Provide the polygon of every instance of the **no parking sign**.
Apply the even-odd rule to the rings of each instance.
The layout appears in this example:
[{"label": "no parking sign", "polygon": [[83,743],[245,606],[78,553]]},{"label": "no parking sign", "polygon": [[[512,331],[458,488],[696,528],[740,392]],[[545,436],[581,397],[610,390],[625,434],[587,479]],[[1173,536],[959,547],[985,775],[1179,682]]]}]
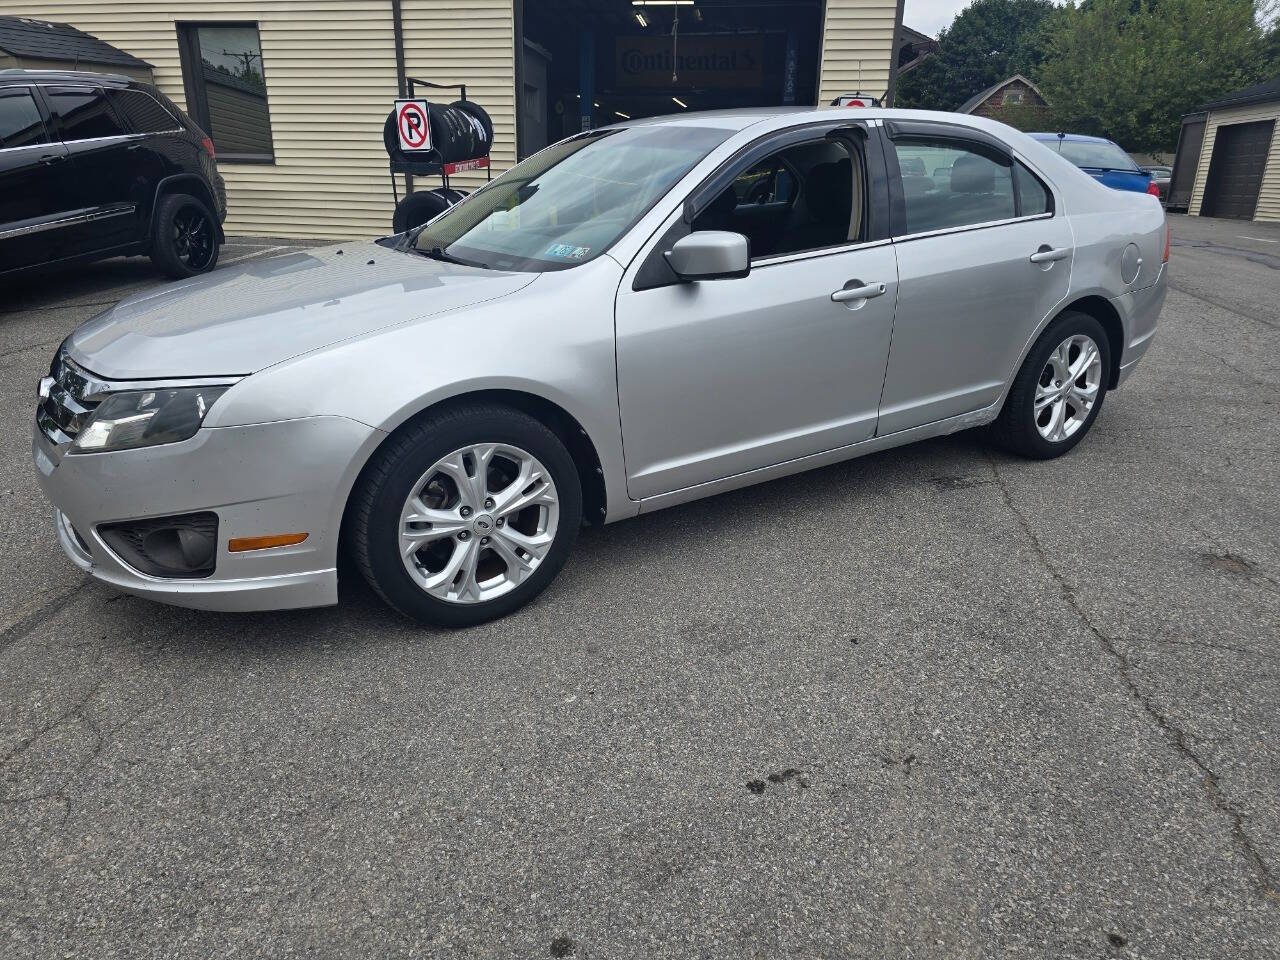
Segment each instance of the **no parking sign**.
[{"label": "no parking sign", "polygon": [[428,120],[428,105],[426,100],[398,99],[395,102],[395,113],[400,146],[403,151],[409,152],[431,150],[430,126]]}]

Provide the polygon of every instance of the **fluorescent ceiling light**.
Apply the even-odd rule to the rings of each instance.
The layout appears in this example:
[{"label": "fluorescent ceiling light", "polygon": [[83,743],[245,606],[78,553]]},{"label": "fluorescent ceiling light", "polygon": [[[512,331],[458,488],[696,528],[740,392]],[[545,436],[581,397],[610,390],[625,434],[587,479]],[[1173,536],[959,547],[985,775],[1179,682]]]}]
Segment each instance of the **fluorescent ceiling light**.
[{"label": "fluorescent ceiling light", "polygon": [[600,106],[601,105],[597,102],[594,102],[593,105],[594,107],[599,108]]},{"label": "fluorescent ceiling light", "polygon": [[676,104],[683,108],[687,108],[687,104],[678,98],[673,96],[672,99]]},{"label": "fluorescent ceiling light", "polygon": [[696,0],[632,0],[633,6],[693,6]]},{"label": "fluorescent ceiling light", "polygon": [[644,15],[640,10],[634,11],[634,16],[638,24],[643,28],[647,28],[648,22]]},{"label": "fluorescent ceiling light", "polygon": [[615,115],[623,119],[631,119],[631,116],[627,114],[620,111],[614,110]]}]

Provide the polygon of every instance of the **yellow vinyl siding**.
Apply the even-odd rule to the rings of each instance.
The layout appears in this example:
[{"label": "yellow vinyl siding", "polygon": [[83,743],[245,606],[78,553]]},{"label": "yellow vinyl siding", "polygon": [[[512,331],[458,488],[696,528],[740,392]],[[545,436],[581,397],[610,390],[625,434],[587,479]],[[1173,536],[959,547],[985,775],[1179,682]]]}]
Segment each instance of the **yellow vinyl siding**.
[{"label": "yellow vinyl siding", "polygon": [[[494,125],[494,145],[491,159],[494,175],[514,164],[516,143],[515,106],[514,14],[512,0],[470,0],[465,5],[452,0],[402,0],[407,76],[438,83],[467,84],[467,98],[475,101],[489,113]],[[486,181],[484,171],[451,177],[451,185],[472,190]],[[423,91],[426,98],[448,103],[458,98],[456,91]],[[438,178],[429,178],[429,185],[438,184]]]},{"label": "yellow vinyl siding", "polygon": [[[381,128],[397,92],[391,4],[377,0],[193,0],[179,4],[166,0],[6,0],[5,13],[68,23],[152,64],[156,86],[181,106],[186,107],[175,22],[256,22],[259,26],[275,160],[275,164],[218,163],[228,191],[227,233],[287,237],[362,237],[389,232],[393,204]],[[455,16],[466,16],[455,6]]]},{"label": "yellow vinyl siding", "polygon": [[881,0],[827,0],[821,59],[821,69],[818,104],[827,104],[841,94],[860,92],[882,98],[887,89],[893,50],[896,2]]},{"label": "yellow vinyl siding", "polygon": [[1189,205],[1189,212],[1199,215],[1218,127],[1233,124],[1272,120],[1276,122],[1261,185],[1254,220],[1280,221],[1280,100],[1271,102],[1212,111],[1207,119],[1201,153]]}]

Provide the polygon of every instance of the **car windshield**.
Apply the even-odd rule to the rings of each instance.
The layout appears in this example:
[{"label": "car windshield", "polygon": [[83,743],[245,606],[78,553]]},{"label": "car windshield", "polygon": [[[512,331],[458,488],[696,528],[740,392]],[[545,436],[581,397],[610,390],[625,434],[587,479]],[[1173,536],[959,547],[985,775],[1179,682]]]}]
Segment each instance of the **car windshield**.
[{"label": "car windshield", "polygon": [[1134,161],[1118,146],[1109,142],[1097,142],[1063,140],[1047,142],[1050,147],[1058,147],[1063,156],[1077,166],[1087,168],[1099,168],[1123,170],[1138,173],[1142,172]]},{"label": "car windshield", "polygon": [[490,184],[425,226],[413,240],[414,250],[427,255],[488,268],[521,271],[550,271],[574,266],[602,254],[702,158],[731,135],[733,130],[697,127],[656,125],[601,130],[580,135],[549,147],[517,165]]}]

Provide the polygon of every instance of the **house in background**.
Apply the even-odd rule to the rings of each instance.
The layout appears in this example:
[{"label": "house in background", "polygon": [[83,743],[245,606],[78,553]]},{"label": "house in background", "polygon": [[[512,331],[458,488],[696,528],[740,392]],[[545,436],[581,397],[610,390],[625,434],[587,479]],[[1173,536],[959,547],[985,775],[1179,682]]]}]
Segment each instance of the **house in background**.
[{"label": "house in background", "polygon": [[140,59],[70,25],[12,16],[0,16],[0,69],[19,68],[26,69],[79,70],[117,73],[148,82],[153,80],[151,65]]},{"label": "house in background", "polygon": [[1043,111],[1047,102],[1036,86],[1022,74],[1016,74],[976,94],[958,108],[956,112],[1001,119],[1011,110]]},{"label": "house in background", "polygon": [[897,41],[897,73],[898,77],[916,67],[939,48],[937,40],[903,24],[899,31]]}]

